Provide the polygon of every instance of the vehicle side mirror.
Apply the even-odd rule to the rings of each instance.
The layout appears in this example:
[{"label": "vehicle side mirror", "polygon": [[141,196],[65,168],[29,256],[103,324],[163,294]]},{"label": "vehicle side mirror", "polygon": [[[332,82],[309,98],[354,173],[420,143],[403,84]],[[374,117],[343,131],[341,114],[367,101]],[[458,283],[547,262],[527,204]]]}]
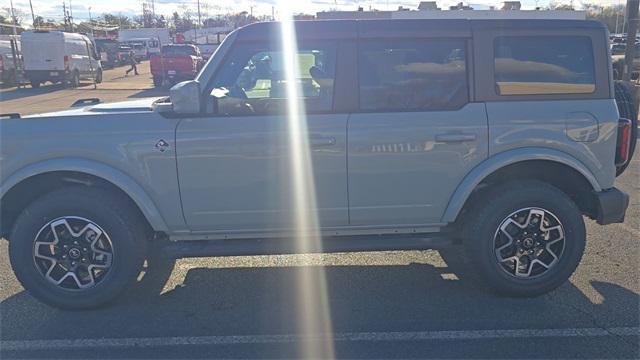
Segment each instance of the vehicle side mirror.
[{"label": "vehicle side mirror", "polygon": [[182,114],[197,114],[201,112],[200,101],[200,83],[194,80],[191,80],[178,83],[170,89],[170,99],[175,113]]}]

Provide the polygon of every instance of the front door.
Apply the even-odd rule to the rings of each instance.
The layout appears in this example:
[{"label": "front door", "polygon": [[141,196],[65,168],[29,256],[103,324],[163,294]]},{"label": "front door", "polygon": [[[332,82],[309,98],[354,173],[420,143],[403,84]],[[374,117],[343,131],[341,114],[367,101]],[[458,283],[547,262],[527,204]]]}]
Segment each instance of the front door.
[{"label": "front door", "polygon": [[487,121],[485,107],[483,103],[471,103],[468,88],[469,78],[466,39],[450,39],[360,40],[358,53],[360,112],[350,117],[348,127],[349,140],[348,159],[350,214],[351,225],[386,227],[409,226],[439,223],[451,196],[465,175],[475,166],[487,157]]},{"label": "front door", "polygon": [[[267,231],[286,231],[292,228],[296,213],[292,212],[294,199],[292,161],[301,149],[291,145],[285,91],[286,82],[281,49],[257,43],[240,44],[235,45],[207,92],[222,88],[229,90],[226,97],[218,99],[215,114],[184,119],[178,125],[176,137],[177,162],[183,211],[188,226],[195,232],[251,233],[261,234]],[[296,52],[300,70],[296,80],[301,93],[297,103],[306,106],[306,115],[299,120],[306,123],[307,131],[297,135],[308,137],[310,160],[317,204],[306,204],[317,214],[320,226],[327,227],[348,225],[346,158],[346,126],[348,114],[332,114],[333,83],[336,59],[336,48],[330,43],[302,44]]]}]

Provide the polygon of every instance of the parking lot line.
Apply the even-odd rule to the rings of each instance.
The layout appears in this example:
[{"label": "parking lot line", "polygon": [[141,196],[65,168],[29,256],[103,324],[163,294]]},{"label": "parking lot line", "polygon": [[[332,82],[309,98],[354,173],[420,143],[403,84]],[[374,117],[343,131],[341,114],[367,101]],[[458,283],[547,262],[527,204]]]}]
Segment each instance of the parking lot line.
[{"label": "parking lot line", "polygon": [[[194,345],[236,345],[294,343],[324,339],[328,335],[309,336],[290,334],[281,335],[255,335],[221,336],[171,337],[75,339],[37,340],[11,341],[0,341],[0,351],[26,351],[60,349],[73,349],[101,347],[114,348],[175,346]],[[617,327],[613,328],[587,328],[484,330],[436,331],[401,332],[357,332],[335,333],[331,335],[334,341],[341,342],[411,341],[438,340],[477,340],[503,338],[582,337],[631,336],[640,336],[640,327]]]}]

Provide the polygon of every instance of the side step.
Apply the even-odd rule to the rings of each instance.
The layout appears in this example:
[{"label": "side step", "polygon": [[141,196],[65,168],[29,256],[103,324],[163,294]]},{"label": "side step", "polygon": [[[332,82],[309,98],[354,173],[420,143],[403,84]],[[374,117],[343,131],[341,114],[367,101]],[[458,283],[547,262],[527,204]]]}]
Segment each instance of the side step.
[{"label": "side step", "polygon": [[276,255],[287,254],[355,252],[378,251],[423,250],[438,249],[452,245],[454,241],[445,237],[409,236],[379,236],[326,237],[322,239],[321,245],[309,248],[310,244],[297,244],[295,239],[232,239],[210,240],[197,240],[173,242],[165,242],[162,251],[164,255],[174,258],[201,257],[234,256]]}]

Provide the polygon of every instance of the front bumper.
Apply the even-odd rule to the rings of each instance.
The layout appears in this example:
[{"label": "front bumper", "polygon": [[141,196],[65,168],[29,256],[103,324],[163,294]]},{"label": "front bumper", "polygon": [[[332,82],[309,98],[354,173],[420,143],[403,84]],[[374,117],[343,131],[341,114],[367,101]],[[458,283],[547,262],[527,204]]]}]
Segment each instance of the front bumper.
[{"label": "front bumper", "polygon": [[604,225],[615,223],[620,223],[624,222],[625,215],[629,202],[629,195],[614,187],[613,188],[593,193],[595,209],[595,219],[599,224]]}]

